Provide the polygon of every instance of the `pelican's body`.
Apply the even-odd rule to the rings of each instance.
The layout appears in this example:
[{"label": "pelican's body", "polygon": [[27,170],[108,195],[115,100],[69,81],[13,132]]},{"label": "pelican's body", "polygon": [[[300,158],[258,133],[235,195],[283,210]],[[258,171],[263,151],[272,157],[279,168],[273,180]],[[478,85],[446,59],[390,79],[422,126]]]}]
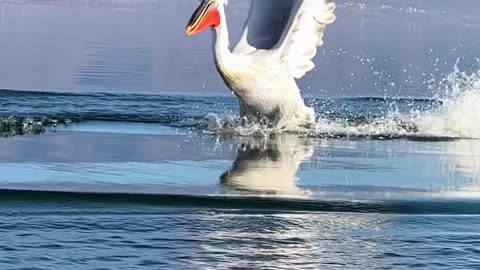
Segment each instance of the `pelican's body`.
[{"label": "pelican's body", "polygon": [[284,65],[274,59],[263,63],[258,61],[269,58],[256,57],[256,53],[249,55],[233,55],[227,60],[220,61],[216,60],[216,66],[221,76],[225,83],[239,99],[240,109],[241,116],[251,119],[261,120],[264,118],[278,127],[287,128],[290,126],[293,128],[298,125],[307,126],[315,122],[314,111],[305,105],[294,79],[288,75]]},{"label": "pelican's body", "polygon": [[212,26],[215,64],[224,82],[239,99],[241,117],[258,120],[266,120],[277,128],[286,129],[294,129],[299,126],[312,126],[315,121],[314,111],[305,104],[295,80],[301,77],[315,66],[311,60],[315,56],[317,48],[323,41],[322,37],[326,25],[332,23],[335,19],[334,11],[335,5],[324,0],[252,0],[248,19],[239,42],[230,51],[228,27],[225,12],[225,0],[204,0],[192,17],[186,30],[188,34],[198,33],[208,26]]}]

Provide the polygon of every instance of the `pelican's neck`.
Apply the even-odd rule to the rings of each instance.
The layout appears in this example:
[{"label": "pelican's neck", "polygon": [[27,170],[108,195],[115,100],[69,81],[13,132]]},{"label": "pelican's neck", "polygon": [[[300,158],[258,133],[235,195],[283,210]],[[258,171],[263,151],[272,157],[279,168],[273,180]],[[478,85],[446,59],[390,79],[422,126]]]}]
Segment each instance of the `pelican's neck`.
[{"label": "pelican's neck", "polygon": [[215,61],[218,63],[224,62],[227,58],[232,55],[229,49],[229,36],[227,23],[224,5],[220,5],[218,8],[220,15],[220,25],[212,29],[213,37],[213,45]]}]

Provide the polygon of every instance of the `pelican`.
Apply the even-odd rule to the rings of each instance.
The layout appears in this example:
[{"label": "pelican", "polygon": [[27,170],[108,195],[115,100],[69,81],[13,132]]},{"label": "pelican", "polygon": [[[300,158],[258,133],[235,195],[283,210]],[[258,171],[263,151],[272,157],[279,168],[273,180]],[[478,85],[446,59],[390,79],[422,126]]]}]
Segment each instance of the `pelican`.
[{"label": "pelican", "polygon": [[336,18],[334,13],[335,4],[326,0],[252,0],[248,17],[245,23],[243,32],[237,44],[230,50],[229,33],[225,11],[227,0],[203,0],[195,11],[189,21],[186,30],[187,35],[192,35],[200,33],[208,28],[212,28],[213,38],[214,61],[217,69],[225,83],[239,100],[240,116],[249,119],[262,122],[266,121],[273,127],[285,130],[294,130],[298,127],[313,127],[315,120],[314,110],[305,104],[296,81],[316,66],[312,61],[317,52],[317,48],[323,44],[323,37],[326,26],[334,22]]}]

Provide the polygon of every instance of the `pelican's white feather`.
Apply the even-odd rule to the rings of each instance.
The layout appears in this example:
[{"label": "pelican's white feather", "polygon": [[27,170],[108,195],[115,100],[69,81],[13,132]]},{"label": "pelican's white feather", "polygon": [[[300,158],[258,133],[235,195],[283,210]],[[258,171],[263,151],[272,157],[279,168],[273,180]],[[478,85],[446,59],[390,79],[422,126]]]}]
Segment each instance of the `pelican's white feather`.
[{"label": "pelican's white feather", "polygon": [[308,71],[312,70],[315,66],[312,60],[316,55],[318,47],[323,45],[323,38],[326,25],[333,23],[336,18],[334,13],[335,7],[335,3],[328,3],[324,0],[304,0],[298,10],[293,23],[289,31],[280,47],[282,60],[286,61],[291,75],[297,79],[303,77]]}]

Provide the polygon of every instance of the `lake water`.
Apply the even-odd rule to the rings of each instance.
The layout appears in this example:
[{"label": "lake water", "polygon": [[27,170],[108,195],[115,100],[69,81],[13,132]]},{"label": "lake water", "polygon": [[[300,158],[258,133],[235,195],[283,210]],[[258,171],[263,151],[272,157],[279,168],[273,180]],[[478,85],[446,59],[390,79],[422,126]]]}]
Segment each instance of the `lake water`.
[{"label": "lake water", "polygon": [[[157,0],[55,1],[0,1],[0,90],[0,128],[0,269],[438,269],[480,269],[480,107],[480,71],[478,59],[480,19],[478,1],[361,1],[338,2],[338,21],[327,32],[325,45],[315,61],[318,67],[300,82],[307,103],[317,111],[317,128],[292,134],[274,134],[269,129],[239,120],[236,99],[228,93],[212,65],[209,34],[187,39],[183,28],[197,2]],[[238,32],[249,3],[230,0],[229,12],[234,33]]]}]

